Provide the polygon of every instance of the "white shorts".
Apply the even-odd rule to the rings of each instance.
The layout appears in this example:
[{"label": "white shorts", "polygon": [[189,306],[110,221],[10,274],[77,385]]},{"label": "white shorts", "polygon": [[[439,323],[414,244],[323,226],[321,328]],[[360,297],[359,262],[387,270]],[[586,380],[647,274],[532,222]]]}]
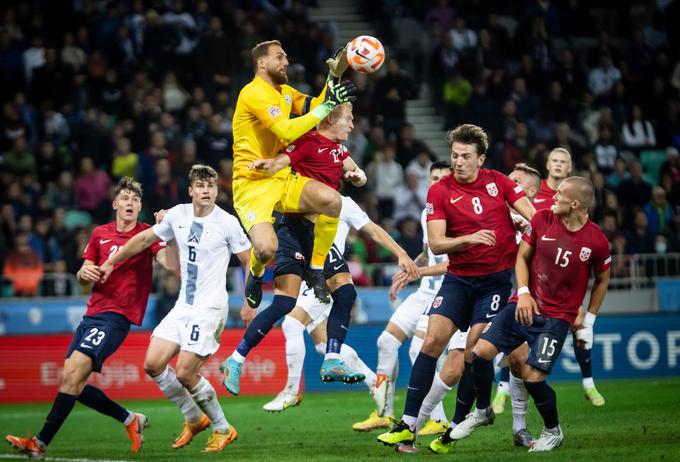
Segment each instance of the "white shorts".
[{"label": "white shorts", "polygon": [[208,356],[216,352],[220,345],[220,337],[227,319],[227,309],[219,308],[173,308],[153,331],[152,335],[179,345],[182,351],[192,352],[199,356]]},{"label": "white shorts", "polygon": [[399,306],[388,321],[398,326],[407,337],[412,336],[416,331],[423,313],[429,309],[433,301],[436,294],[435,292],[426,292],[421,290],[417,290],[406,298]]},{"label": "white shorts", "polygon": [[303,280],[302,282],[299,295],[297,301],[297,306],[300,306],[307,314],[311,318],[312,322],[306,326],[307,332],[311,334],[312,331],[327,319],[333,303],[323,303],[315,297],[313,290],[309,288]]},{"label": "white shorts", "polygon": [[450,340],[448,346],[448,350],[464,350],[466,346],[467,337],[468,331],[462,332],[458,329],[453,335]]}]

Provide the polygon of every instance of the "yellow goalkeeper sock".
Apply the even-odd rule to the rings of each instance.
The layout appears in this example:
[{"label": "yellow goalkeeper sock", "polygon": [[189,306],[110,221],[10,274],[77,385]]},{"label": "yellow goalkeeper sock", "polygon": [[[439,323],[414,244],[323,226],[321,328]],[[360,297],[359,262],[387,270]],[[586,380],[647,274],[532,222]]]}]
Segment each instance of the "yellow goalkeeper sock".
[{"label": "yellow goalkeeper sock", "polygon": [[253,247],[251,249],[250,258],[251,272],[255,277],[260,277],[264,274],[265,268],[269,262],[261,262],[256,258]]},{"label": "yellow goalkeeper sock", "polygon": [[339,222],[339,217],[331,217],[326,215],[320,214],[316,222],[314,229],[314,236],[315,236],[310,267],[317,269],[322,269],[324,266],[325,260],[333,244],[336,234]]}]

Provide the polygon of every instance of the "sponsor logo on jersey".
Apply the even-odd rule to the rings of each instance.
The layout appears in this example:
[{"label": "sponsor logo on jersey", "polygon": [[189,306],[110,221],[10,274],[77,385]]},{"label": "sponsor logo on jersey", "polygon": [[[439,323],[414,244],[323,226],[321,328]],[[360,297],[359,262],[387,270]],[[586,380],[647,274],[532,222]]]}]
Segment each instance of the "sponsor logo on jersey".
[{"label": "sponsor logo on jersey", "polygon": [[432,306],[433,309],[436,309],[440,307],[443,301],[443,296],[437,296],[434,300]]},{"label": "sponsor logo on jersey", "polygon": [[498,189],[496,184],[494,183],[496,182],[493,182],[486,185],[487,192],[488,192],[490,196],[495,197],[498,195]]},{"label": "sponsor logo on jersey", "polygon": [[300,260],[305,260],[305,257],[300,253],[299,252],[295,252],[295,259]]},{"label": "sponsor logo on jersey", "polygon": [[586,247],[582,247],[579,255],[580,260],[584,262],[588,260],[592,252],[590,248]]},{"label": "sponsor logo on jersey", "polygon": [[279,106],[272,106],[267,109],[267,110],[269,114],[273,119],[281,115],[281,110],[277,107]]},{"label": "sponsor logo on jersey", "polygon": [[429,203],[426,203],[425,211],[426,209],[426,214],[430,215],[434,213],[434,211],[432,203],[427,202]]},{"label": "sponsor logo on jersey", "polygon": [[450,199],[450,203],[453,204],[454,204],[463,198],[463,196],[460,196],[455,199],[451,198]]}]

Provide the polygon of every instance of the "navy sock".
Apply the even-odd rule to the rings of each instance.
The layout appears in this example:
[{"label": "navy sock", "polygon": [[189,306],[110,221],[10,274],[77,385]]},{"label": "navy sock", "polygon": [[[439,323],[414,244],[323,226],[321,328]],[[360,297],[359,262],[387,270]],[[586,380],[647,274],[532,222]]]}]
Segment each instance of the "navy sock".
[{"label": "navy sock", "polygon": [[275,323],[292,311],[296,304],[296,299],[294,298],[282,295],[275,295],[272,304],[254,318],[247,329],[242,339],[238,345],[236,351],[244,357],[248,354],[250,350],[256,346],[273,327]]},{"label": "navy sock", "polygon": [[509,382],[509,376],[510,374],[509,367],[504,367],[500,369],[499,377],[499,381],[504,382]]},{"label": "navy sock", "polygon": [[556,393],[545,381],[537,382],[529,382],[525,381],[525,386],[528,392],[532,397],[539,412],[543,418],[545,427],[551,429],[557,427],[559,423],[556,401]]},{"label": "navy sock", "polygon": [[420,352],[417,357],[413,366],[408,386],[404,414],[408,416],[417,417],[423,402],[431,387],[436,369],[437,359],[424,353]]},{"label": "navy sock", "polygon": [[54,401],[51,409],[40,432],[36,435],[37,439],[46,445],[49,445],[51,441],[58,431],[72,410],[76,402],[76,398],[74,395],[58,392]]},{"label": "navy sock", "polygon": [[350,322],[352,308],[357,296],[356,290],[352,284],[345,284],[332,293],[333,303],[327,322],[327,353],[339,353],[342,345],[345,340]]},{"label": "navy sock", "polygon": [[494,370],[492,360],[486,360],[473,353],[472,372],[474,389],[476,396],[476,407],[479,409],[487,409],[490,405],[490,400],[494,376]]},{"label": "navy sock", "polygon": [[583,378],[588,378],[592,377],[592,364],[591,360],[592,356],[592,349],[587,349],[579,347],[574,343],[574,351],[576,359],[578,362],[581,370],[581,374]]},{"label": "navy sock", "polygon": [[107,415],[117,420],[123,424],[127,418],[130,412],[112,400],[100,389],[91,385],[87,384],[77,399],[81,403],[105,415]]},{"label": "navy sock", "polygon": [[464,370],[458,385],[457,390],[456,406],[453,421],[456,425],[464,420],[471,409],[475,399],[474,383],[472,373],[472,363],[464,362]]}]

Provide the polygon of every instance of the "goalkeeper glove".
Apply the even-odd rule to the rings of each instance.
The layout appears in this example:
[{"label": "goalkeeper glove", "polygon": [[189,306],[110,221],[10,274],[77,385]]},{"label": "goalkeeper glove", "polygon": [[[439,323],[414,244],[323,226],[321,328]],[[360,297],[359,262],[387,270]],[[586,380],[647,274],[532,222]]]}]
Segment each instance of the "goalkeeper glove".
[{"label": "goalkeeper glove", "polygon": [[349,43],[337,51],[334,58],[329,58],[325,61],[329,68],[329,80],[332,78],[339,80],[342,75],[347,68],[349,64],[347,58],[347,48]]}]

